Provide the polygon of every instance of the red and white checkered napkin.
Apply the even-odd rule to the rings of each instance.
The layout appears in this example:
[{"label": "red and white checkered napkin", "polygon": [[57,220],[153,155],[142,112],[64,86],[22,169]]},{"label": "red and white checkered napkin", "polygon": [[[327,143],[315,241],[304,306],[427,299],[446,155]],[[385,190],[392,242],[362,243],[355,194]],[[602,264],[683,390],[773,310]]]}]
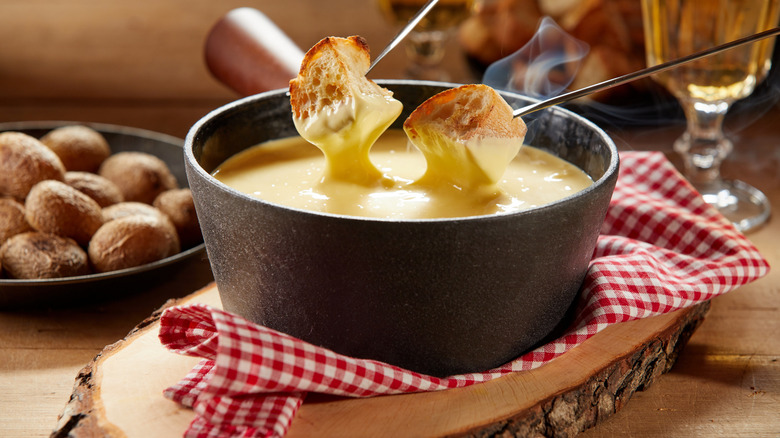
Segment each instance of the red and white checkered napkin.
[{"label": "red and white checkered napkin", "polygon": [[705,203],[660,152],[626,152],[621,155],[621,169],[616,189],[581,293],[577,315],[570,328],[558,339],[527,353],[502,367],[487,372],[438,378],[418,374],[379,362],[346,357],[247,321],[237,316],[203,305],[173,307],[165,311],[161,318],[160,341],[171,351],[204,358],[183,380],[165,391],[165,396],[195,410],[196,417],[185,435],[192,437],[230,436],[284,436],[307,392],[319,392],[356,397],[448,389],[486,381],[511,372],[533,369],[563,354],[611,324],[665,313],[704,301],[761,277],[768,272],[769,266],[753,245],[716,211]]}]

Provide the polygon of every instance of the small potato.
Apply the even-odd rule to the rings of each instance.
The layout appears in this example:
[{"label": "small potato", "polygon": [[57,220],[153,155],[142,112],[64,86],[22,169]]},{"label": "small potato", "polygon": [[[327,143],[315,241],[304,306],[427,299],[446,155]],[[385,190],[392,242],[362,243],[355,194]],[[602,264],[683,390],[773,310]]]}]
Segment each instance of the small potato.
[{"label": "small potato", "polygon": [[90,242],[88,249],[88,255],[94,269],[100,272],[105,272],[139,266],[166,258],[179,252],[178,238],[164,222],[156,218],[142,215],[134,215],[113,220],[104,224],[95,234]]},{"label": "small potato", "polygon": [[156,198],[153,205],[170,218],[177,231],[182,247],[187,248],[194,246],[202,242],[202,238],[201,231],[196,213],[191,190],[187,188],[164,191]]},{"label": "small potato", "polygon": [[86,126],[74,125],[57,128],[49,132],[41,138],[41,142],[54,152],[60,158],[67,171],[77,171],[96,172],[101,164],[111,153],[109,145],[105,138],[97,131]]},{"label": "small potato", "polygon": [[38,232],[26,232],[14,236],[7,240],[0,248],[2,259],[3,272],[8,278],[25,279],[43,279],[69,277],[89,274],[90,270],[86,252],[73,240],[51,234]]},{"label": "small potato", "polygon": [[23,201],[31,188],[40,181],[49,179],[63,181],[65,169],[57,155],[45,146],[38,140],[26,134],[15,132],[0,133],[0,195],[7,195]]},{"label": "small potato", "polygon": [[102,211],[103,221],[106,222],[124,217],[137,215],[148,216],[158,218],[166,218],[166,216],[157,208],[151,205],[139,202],[122,202],[110,206],[104,207]]},{"label": "small potato", "polygon": [[50,180],[37,183],[30,191],[25,203],[25,216],[29,224],[36,230],[74,239],[77,243],[86,247],[91,237],[103,223],[101,207],[93,199],[62,182]]},{"label": "small potato", "polygon": [[99,174],[115,183],[123,194],[125,201],[142,202],[150,205],[160,193],[167,190],[178,188],[178,182],[165,162],[151,154],[140,152],[121,152],[113,155],[104,161],[99,170]]},{"label": "small potato", "polygon": [[102,207],[106,207],[123,201],[124,199],[122,194],[118,187],[112,182],[94,173],[78,171],[70,171],[65,173],[64,182],[70,186],[87,195],[97,202]]},{"label": "small potato", "polygon": [[103,219],[104,223],[117,219],[137,215],[150,217],[160,221],[162,225],[168,229],[170,233],[176,236],[174,247],[170,250],[177,254],[180,250],[181,246],[176,228],[170,218],[157,208],[151,205],[139,202],[123,202],[103,208]]},{"label": "small potato", "polygon": [[25,213],[24,206],[19,202],[11,198],[0,198],[0,245],[14,235],[33,230],[25,218]]}]

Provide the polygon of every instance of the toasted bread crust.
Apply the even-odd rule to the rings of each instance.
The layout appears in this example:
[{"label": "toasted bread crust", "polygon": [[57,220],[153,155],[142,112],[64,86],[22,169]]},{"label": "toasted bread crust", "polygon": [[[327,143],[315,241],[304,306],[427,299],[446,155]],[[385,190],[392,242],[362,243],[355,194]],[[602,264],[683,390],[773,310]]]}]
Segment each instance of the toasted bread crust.
[{"label": "toasted bread crust", "polygon": [[370,65],[370,51],[367,43],[361,36],[352,36],[347,38],[333,37],[323,38],[307,52],[302,62],[300,71],[297,77],[290,81],[290,98],[294,117],[299,118],[309,117],[319,110],[334,103],[343,101],[352,96],[355,90],[369,94],[378,94],[393,95],[389,91],[366,79],[365,75]]},{"label": "toasted bread crust", "polygon": [[474,137],[503,137],[507,138],[524,137],[527,129],[525,123],[519,118],[513,118],[512,109],[500,95],[490,87],[482,84],[468,84],[442,92],[430,98],[413,111],[404,123],[404,128],[410,136],[418,136],[417,130],[424,129],[434,129],[439,131],[444,135],[454,139],[467,140]]}]

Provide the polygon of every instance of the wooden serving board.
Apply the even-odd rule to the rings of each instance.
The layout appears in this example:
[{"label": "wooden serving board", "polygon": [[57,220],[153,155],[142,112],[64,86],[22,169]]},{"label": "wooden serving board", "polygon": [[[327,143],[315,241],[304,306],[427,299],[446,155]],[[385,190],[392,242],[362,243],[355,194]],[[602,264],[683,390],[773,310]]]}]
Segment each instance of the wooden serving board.
[{"label": "wooden serving board", "polygon": [[[354,399],[309,394],[293,422],[288,437],[437,436],[469,435],[476,436],[571,436],[595,425],[620,409],[635,391],[644,389],[673,365],[680,350],[708,312],[709,301],[693,307],[664,315],[611,326],[566,354],[535,370],[515,373],[491,381],[462,388],[436,392]],[[157,341],[161,309],[141,323],[124,339],[107,347],[78,374],[71,398],[60,417],[54,436],[122,436],[147,438],[182,436],[195,414],[162,397],[162,390],[179,381],[199,360],[170,353]],[[167,305],[197,302],[221,306],[217,288],[213,284],[185,298]]]}]

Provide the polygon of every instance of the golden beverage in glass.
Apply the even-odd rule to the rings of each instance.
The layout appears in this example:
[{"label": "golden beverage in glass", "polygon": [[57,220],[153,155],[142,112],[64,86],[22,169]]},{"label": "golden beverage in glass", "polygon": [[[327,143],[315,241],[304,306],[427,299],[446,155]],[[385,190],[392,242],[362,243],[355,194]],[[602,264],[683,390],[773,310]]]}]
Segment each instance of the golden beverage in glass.
[{"label": "golden beverage in glass", "polygon": [[[750,95],[769,71],[774,42],[771,38],[706,57],[657,74],[653,78],[671,92],[680,103],[686,115],[687,131],[674,143],[674,149],[683,157],[686,175],[709,203],[715,206],[739,228],[744,231],[765,221],[769,214],[769,204],[763,193],[741,181],[724,181],[720,174],[721,161],[732,151],[732,143],[724,136],[722,128],[724,116],[733,102]],[[778,25],[780,0],[642,0],[647,65],[651,66],[672,60],[772,28]]]},{"label": "golden beverage in glass", "polygon": [[[643,0],[645,15],[647,61],[650,66],[668,61],[774,27],[778,21],[778,0]],[[732,101],[746,97],[751,94],[755,87],[767,74],[774,39],[766,39],[757,43],[723,52],[656,75],[655,79],[663,85],[679,99],[699,99],[707,101]]]}]

